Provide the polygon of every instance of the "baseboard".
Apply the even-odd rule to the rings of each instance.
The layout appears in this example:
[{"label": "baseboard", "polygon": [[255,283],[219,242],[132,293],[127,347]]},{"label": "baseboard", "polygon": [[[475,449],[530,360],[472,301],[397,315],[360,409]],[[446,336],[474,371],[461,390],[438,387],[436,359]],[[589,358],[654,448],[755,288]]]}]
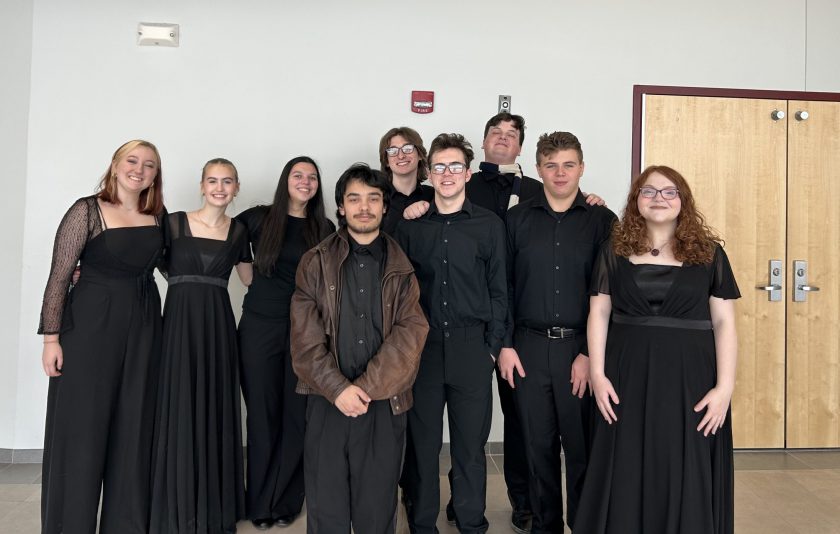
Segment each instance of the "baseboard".
[{"label": "baseboard", "polygon": [[35,463],[42,463],[43,449],[6,449],[0,448],[0,463],[18,463],[22,464]]}]

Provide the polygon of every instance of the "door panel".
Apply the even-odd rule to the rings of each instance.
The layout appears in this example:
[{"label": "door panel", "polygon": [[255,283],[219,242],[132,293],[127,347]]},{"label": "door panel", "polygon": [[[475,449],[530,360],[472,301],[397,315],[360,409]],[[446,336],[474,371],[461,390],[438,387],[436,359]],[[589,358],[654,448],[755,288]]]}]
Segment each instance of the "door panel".
[{"label": "door panel", "polygon": [[786,190],[785,186],[787,119],[773,120],[770,114],[775,110],[787,111],[787,101],[773,100],[646,95],[644,103],[643,165],[661,164],[673,167],[686,177],[702,213],[723,238],[742,296],[736,303],[739,355],[737,379],[732,405],[735,446],[741,448],[780,448],[785,446],[785,301],[769,302],[767,292],[754,288],[768,285],[769,260],[785,260]]},{"label": "door panel", "polygon": [[[789,106],[788,206],[787,317],[787,368],[788,372],[787,447],[840,447],[840,280],[840,147],[840,102],[791,102]],[[809,285],[820,287],[820,292],[807,293],[807,302],[792,302],[793,260],[807,260]],[[796,111],[808,111],[808,120],[796,120]]]}]

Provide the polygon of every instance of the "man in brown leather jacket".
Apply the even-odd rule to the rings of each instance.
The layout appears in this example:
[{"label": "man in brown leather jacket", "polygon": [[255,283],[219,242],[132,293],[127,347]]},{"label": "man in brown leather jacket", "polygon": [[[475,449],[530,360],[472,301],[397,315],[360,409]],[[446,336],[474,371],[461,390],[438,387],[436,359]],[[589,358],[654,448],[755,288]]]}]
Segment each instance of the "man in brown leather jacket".
[{"label": "man in brown leather jacket", "polygon": [[429,327],[419,303],[419,287],[410,262],[395,241],[379,230],[390,194],[390,185],[383,174],[359,163],[347,169],[335,185],[340,229],[303,256],[296,275],[296,287],[291,306],[291,354],[293,367],[299,378],[297,392],[309,395],[304,446],[304,472],[308,533],[313,534],[351,531],[376,534],[394,532],[398,482],[405,439],[406,412],[413,404],[412,387]]}]

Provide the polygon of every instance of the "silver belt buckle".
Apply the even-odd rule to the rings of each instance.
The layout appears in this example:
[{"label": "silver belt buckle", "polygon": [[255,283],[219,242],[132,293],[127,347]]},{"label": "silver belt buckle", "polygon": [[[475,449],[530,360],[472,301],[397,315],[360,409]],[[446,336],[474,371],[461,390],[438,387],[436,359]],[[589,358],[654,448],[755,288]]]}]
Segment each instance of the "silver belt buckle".
[{"label": "silver belt buckle", "polygon": [[[546,332],[549,339],[563,339],[564,337],[564,329],[561,327],[551,327],[553,328],[548,328]],[[554,335],[552,334],[558,331],[559,331],[560,335]]]}]

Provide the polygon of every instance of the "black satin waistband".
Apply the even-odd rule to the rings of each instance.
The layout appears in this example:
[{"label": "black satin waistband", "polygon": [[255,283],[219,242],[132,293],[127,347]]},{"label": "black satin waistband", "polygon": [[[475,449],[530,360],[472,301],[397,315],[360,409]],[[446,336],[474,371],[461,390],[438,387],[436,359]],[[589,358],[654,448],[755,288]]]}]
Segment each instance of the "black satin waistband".
[{"label": "black satin waistband", "polygon": [[649,326],[698,330],[712,330],[712,322],[709,320],[697,320],[655,316],[629,316],[616,313],[612,313],[612,321],[617,324],[621,324],[645,326]]},{"label": "black satin waistband", "polygon": [[228,288],[228,281],[216,277],[199,275],[180,275],[176,276],[170,276],[167,281],[170,286],[182,283],[201,283],[213,285],[224,288]]}]

